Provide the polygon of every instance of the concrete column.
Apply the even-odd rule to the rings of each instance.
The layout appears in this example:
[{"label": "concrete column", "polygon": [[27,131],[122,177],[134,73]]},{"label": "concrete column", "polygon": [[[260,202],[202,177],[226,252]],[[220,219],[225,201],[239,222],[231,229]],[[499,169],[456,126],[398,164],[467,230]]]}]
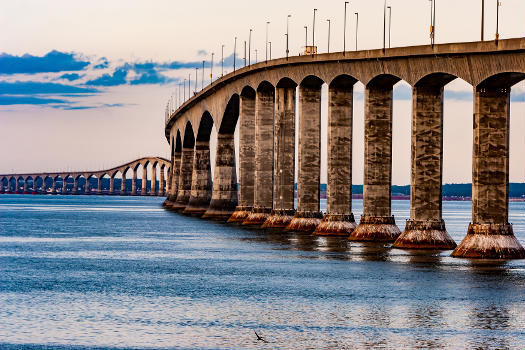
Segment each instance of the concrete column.
[{"label": "concrete column", "polygon": [[354,230],[356,226],[352,210],[352,134],[353,112],[353,86],[355,80],[348,78],[341,78],[341,80],[334,82],[329,86],[328,95],[328,112],[327,183],[327,211],[320,224],[313,233],[317,235],[338,235],[347,236]]},{"label": "concrete column", "polygon": [[171,173],[172,171],[171,180],[171,188],[169,193],[165,202],[168,209],[172,209],[176,201],[178,192],[179,184],[179,179],[181,159],[181,152],[175,152],[171,165]]},{"label": "concrete column", "polygon": [[256,92],[255,125],[255,163],[254,204],[251,212],[243,223],[243,225],[262,225],[271,214],[272,204],[273,149],[273,130],[274,108],[274,89],[270,86],[261,89]]},{"label": "concrete column", "polygon": [[299,88],[299,104],[298,108],[299,122],[298,137],[299,135],[298,164],[297,210],[293,219],[287,227],[287,230],[296,231],[314,231],[321,221],[322,215],[320,211],[320,130],[321,106],[321,84],[316,85],[303,83]]},{"label": "concrete column", "polygon": [[135,168],[131,171],[133,171],[132,176],[132,188],[131,193],[133,196],[137,195],[137,169]]},{"label": "concrete column", "polygon": [[78,192],[78,177],[74,177],[74,182],[72,192],[72,194],[77,194]]},{"label": "concrete column", "polygon": [[237,194],[237,182],[235,158],[234,134],[219,134],[217,140],[216,161],[211,201],[208,209],[202,217],[227,220],[233,213],[238,203]]},{"label": "concrete column", "polygon": [[28,192],[28,185],[27,178],[24,178],[23,188],[23,192],[24,194]]},{"label": "concrete column", "polygon": [[156,180],[157,178],[157,166],[152,166],[152,176],[150,186],[150,195],[153,196],[157,196],[157,192],[158,192]]},{"label": "concrete column", "polygon": [[239,124],[239,196],[238,207],[227,222],[243,222],[248,216],[253,209],[254,197],[255,163],[255,93],[245,93],[240,96]]},{"label": "concrete column", "polygon": [[114,195],[115,194],[114,189],[114,176],[111,176],[110,179],[110,188],[109,193],[110,195]]},{"label": "concrete column", "polygon": [[394,242],[401,232],[395,223],[395,219],[391,214],[391,184],[392,162],[392,84],[378,82],[365,88],[365,138],[363,212],[359,225],[349,236],[349,240],[360,241]]},{"label": "concrete column", "polygon": [[90,188],[89,177],[86,177],[85,187],[84,192],[87,196],[88,195],[90,194]]},{"label": "concrete column", "polygon": [[97,194],[101,195],[102,193],[102,182],[103,176],[101,177],[97,177]]},{"label": "concrete column", "polygon": [[407,222],[403,232],[394,243],[394,247],[400,248],[425,249],[454,249],[457,245],[447,232],[442,217],[442,196],[443,138],[443,86],[417,86],[413,88],[411,152],[411,199],[410,218]]},{"label": "concrete column", "polygon": [[123,195],[125,195],[127,193],[126,182],[126,176],[125,171],[122,172],[121,187],[120,194]]},{"label": "concrete column", "polygon": [[482,88],[478,87],[474,94],[474,117],[472,197],[472,222],[469,226],[467,235],[460,244],[453,252],[451,256],[473,258],[500,258],[504,259],[525,258],[525,251],[514,235],[512,226],[508,221],[509,155],[510,88]]},{"label": "concrete column", "polygon": [[51,180],[53,181],[52,184],[52,192],[50,193],[55,194],[56,194],[56,179],[54,178]]},{"label": "concrete column", "polygon": [[67,178],[63,178],[62,189],[62,190],[61,194],[63,195],[67,194]]},{"label": "concrete column", "polygon": [[188,204],[182,213],[198,216],[202,216],[207,210],[210,204],[211,196],[211,183],[212,185],[211,176],[210,155],[209,142],[207,141],[196,141],[194,154],[190,196]]},{"label": "concrete column", "polygon": [[143,196],[147,195],[147,182],[148,178],[147,169],[147,165],[143,165],[142,177],[141,182],[142,182],[141,187],[141,195]]},{"label": "concrete column", "polygon": [[163,196],[165,195],[164,172],[164,168],[162,167],[160,168],[159,181],[158,192],[158,196]]},{"label": "concrete column", "polygon": [[194,148],[185,147],[182,149],[182,153],[180,167],[180,172],[178,189],[177,198],[175,203],[172,207],[172,209],[177,210],[182,210],[188,205],[191,194],[193,168]]},{"label": "concrete column", "polygon": [[276,91],[275,103],[274,138],[273,183],[273,208],[270,216],[265,222],[262,227],[286,227],[291,221],[295,213],[294,204],[294,186],[295,164],[295,92],[296,88],[293,83],[291,86],[283,87],[277,86]]}]

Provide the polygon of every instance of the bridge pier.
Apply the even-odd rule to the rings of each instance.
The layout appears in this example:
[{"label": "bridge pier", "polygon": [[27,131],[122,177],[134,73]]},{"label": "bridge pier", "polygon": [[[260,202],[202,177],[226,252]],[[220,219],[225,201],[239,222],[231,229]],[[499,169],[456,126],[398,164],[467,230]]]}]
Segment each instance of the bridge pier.
[{"label": "bridge pier", "polygon": [[300,231],[313,232],[320,223],[323,215],[320,211],[320,135],[321,113],[321,87],[323,83],[319,78],[309,76],[299,85],[299,107],[298,105],[299,124],[298,137],[299,135],[298,163],[297,208],[294,217],[286,229],[292,231]]},{"label": "bridge pier", "polygon": [[171,209],[179,211],[184,209],[187,205],[189,201],[191,194],[192,177],[193,167],[193,162],[194,152],[193,145],[189,146],[184,146],[182,150],[181,156],[180,171],[179,182],[177,196],[175,203],[171,207]]},{"label": "bridge pier", "polygon": [[238,205],[232,215],[227,222],[237,222],[242,223],[248,216],[253,208],[254,199],[255,175],[255,92],[250,89],[245,89],[241,94],[240,98],[239,121],[239,176]]},{"label": "bridge pier", "polygon": [[387,75],[377,77],[365,87],[365,138],[363,202],[363,212],[358,227],[349,235],[349,240],[356,241],[394,242],[401,232],[395,223],[395,219],[391,214],[391,187],[392,165],[392,119],[393,85],[400,79]]},{"label": "bridge pier", "polygon": [[160,171],[159,178],[158,194],[156,195],[160,196],[164,196],[165,194],[164,174],[164,168],[163,166],[159,166]]},{"label": "bridge pier", "polygon": [[156,164],[152,164],[152,174],[150,184],[150,196],[157,196],[158,189],[157,186],[157,166]]},{"label": "bridge pier", "polygon": [[132,183],[131,194],[132,196],[136,196],[137,194],[137,170],[134,166],[132,176]]},{"label": "bridge pier", "polygon": [[202,216],[207,210],[210,204],[211,196],[211,175],[210,156],[209,141],[197,141],[195,146],[190,196],[188,204],[182,212],[183,213],[198,216]]},{"label": "bridge pier", "polygon": [[67,177],[63,177],[62,187],[62,191],[61,193],[62,195],[66,195],[67,193]]},{"label": "bridge pier", "polygon": [[356,227],[354,216],[352,212],[352,139],[353,107],[353,86],[357,80],[343,76],[338,78],[330,84],[328,92],[328,144],[327,149],[328,153],[327,160],[327,210],[320,224],[313,233],[316,235],[329,235],[348,236]]},{"label": "bridge pier", "polygon": [[173,207],[176,201],[179,187],[179,183],[180,179],[179,177],[181,165],[181,154],[180,150],[174,153],[172,164],[172,170],[171,183],[172,183],[170,191],[165,202],[168,209],[174,209]]},{"label": "bridge pier", "polygon": [[54,194],[52,195],[56,194],[56,179],[54,178],[53,177],[52,182],[51,194]]},{"label": "bridge pier", "polygon": [[109,193],[110,195],[114,195],[115,194],[114,185],[115,179],[113,174],[110,178],[110,186]]},{"label": "bridge pier", "polygon": [[453,257],[509,259],[525,258],[525,251],[514,235],[512,225],[508,222],[509,148],[510,102],[510,84],[506,86],[496,86],[487,84],[476,87],[474,94],[474,132],[472,196],[472,221],[469,225],[467,235],[460,244],[452,253]]},{"label": "bridge pier", "polygon": [[127,191],[126,184],[126,171],[125,169],[122,173],[121,184],[120,195],[126,195]]},{"label": "bridge pier", "polygon": [[295,162],[295,98],[296,84],[292,81],[285,80],[277,85],[275,101],[274,140],[273,179],[273,208],[270,215],[261,227],[280,227],[285,228],[292,220],[295,213],[294,204],[294,184]]},{"label": "bridge pier", "polygon": [[[84,189],[84,193],[85,195],[89,195],[91,191],[90,190],[89,176],[85,178],[87,179],[86,180]],[[44,182],[45,184],[45,181]]]},{"label": "bridge pier", "polygon": [[259,87],[256,92],[255,127],[255,185],[253,209],[243,223],[243,225],[262,225],[270,215],[272,210],[272,186],[268,179],[272,179],[273,145],[273,138],[274,102],[275,88],[267,82],[263,82]]},{"label": "bridge pier", "polygon": [[234,212],[237,205],[237,181],[236,172],[235,153],[234,136],[233,132],[230,134],[221,133],[220,128],[217,137],[216,160],[213,185],[212,191],[212,195],[209,207],[202,217],[221,220],[228,220]]},{"label": "bridge pier", "polygon": [[447,232],[442,215],[442,189],[443,147],[443,86],[454,78],[448,75],[440,79],[436,77],[430,81],[417,84],[413,89],[412,117],[411,162],[410,220],[407,221],[405,229],[392,245],[397,248],[418,249],[454,249],[457,245]]}]

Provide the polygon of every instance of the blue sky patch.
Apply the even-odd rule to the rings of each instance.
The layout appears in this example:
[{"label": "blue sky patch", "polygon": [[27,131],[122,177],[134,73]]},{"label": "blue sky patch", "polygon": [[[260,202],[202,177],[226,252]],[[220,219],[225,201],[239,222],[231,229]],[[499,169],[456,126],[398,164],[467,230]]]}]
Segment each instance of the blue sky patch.
[{"label": "blue sky patch", "polygon": [[54,50],[43,56],[34,56],[29,54],[25,54],[21,56],[17,56],[4,53],[0,54],[0,74],[17,74],[22,73],[29,74],[55,72],[70,71],[80,71],[90,64],[90,62],[78,59],[73,53],[65,53]]}]

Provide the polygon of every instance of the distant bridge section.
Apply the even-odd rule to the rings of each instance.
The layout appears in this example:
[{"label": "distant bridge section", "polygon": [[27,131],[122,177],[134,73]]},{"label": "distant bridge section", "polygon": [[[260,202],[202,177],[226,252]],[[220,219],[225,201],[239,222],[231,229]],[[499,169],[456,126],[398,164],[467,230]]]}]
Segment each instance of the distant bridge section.
[{"label": "distant bridge section", "polygon": [[[164,196],[166,192],[166,182],[169,190],[171,165],[169,160],[161,157],[144,157],[106,170],[59,172],[31,173],[17,174],[0,174],[0,193],[45,194],[76,194],[141,195]],[[131,181],[125,177],[130,170],[132,174]],[[142,171],[140,181],[137,176],[140,169]],[[148,168],[150,168],[151,178],[148,180]],[[165,176],[166,172],[168,176],[167,182]],[[120,173],[121,179],[117,178]]]}]

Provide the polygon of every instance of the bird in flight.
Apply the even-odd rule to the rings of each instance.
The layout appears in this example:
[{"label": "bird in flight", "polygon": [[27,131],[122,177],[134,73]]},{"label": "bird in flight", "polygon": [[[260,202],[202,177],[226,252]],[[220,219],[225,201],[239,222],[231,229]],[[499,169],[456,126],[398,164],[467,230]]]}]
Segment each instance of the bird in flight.
[{"label": "bird in flight", "polygon": [[268,342],[265,340],[265,339],[258,335],[256,331],[254,329],[254,332],[257,337],[257,341],[262,341],[266,343]]}]

